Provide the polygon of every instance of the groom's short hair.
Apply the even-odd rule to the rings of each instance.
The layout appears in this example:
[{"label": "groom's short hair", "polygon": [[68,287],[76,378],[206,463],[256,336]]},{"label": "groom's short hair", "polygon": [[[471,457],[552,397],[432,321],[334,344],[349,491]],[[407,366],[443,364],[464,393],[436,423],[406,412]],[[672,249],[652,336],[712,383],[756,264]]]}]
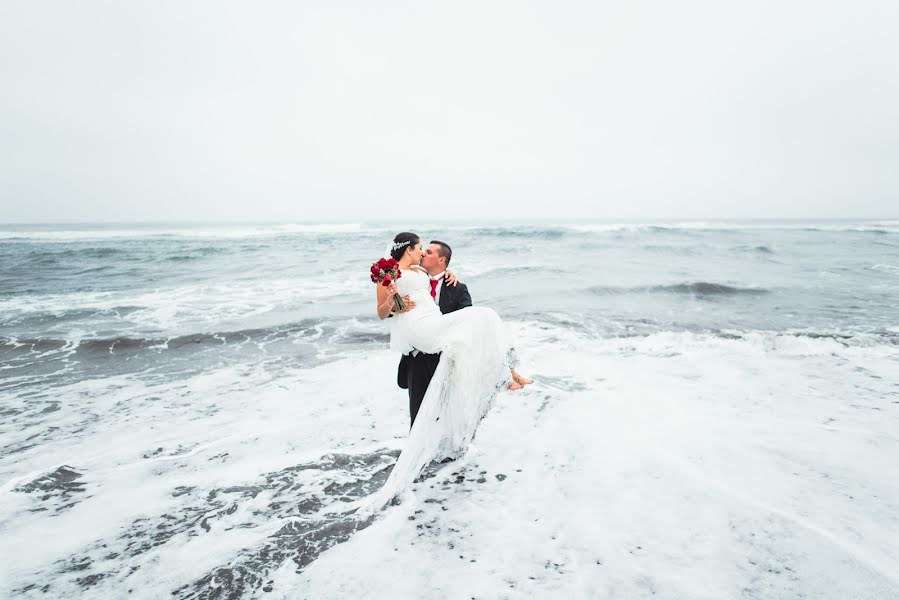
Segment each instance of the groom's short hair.
[{"label": "groom's short hair", "polygon": [[452,255],[452,250],[449,245],[444,242],[436,240],[432,240],[429,244],[435,244],[439,246],[438,254],[445,259],[445,263],[448,268]]}]

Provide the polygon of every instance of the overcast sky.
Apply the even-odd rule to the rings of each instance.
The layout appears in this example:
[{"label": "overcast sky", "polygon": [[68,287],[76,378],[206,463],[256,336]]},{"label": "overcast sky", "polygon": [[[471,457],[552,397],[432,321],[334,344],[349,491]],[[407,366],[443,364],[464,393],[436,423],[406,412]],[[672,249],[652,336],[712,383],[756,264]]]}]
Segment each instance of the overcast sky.
[{"label": "overcast sky", "polygon": [[899,209],[899,1],[845,1],[535,2],[525,1],[380,2],[80,1],[4,0],[0,3],[0,222],[237,220],[352,221],[415,213],[424,218],[665,218],[896,217]]}]

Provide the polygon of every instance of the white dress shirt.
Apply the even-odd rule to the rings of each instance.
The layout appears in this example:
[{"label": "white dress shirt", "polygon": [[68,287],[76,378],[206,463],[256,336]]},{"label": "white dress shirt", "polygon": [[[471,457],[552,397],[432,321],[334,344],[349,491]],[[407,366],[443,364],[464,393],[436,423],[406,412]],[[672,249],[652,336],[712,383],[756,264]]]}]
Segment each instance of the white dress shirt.
[{"label": "white dress shirt", "polygon": [[445,271],[440,273],[435,276],[430,278],[432,280],[437,280],[436,295],[434,299],[436,303],[440,304],[439,303],[443,281],[445,275]]}]

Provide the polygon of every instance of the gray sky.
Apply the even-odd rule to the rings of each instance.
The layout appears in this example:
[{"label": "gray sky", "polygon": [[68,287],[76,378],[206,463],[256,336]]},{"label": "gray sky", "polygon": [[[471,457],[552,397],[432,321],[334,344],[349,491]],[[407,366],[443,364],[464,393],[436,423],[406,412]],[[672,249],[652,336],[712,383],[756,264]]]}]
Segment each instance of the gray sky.
[{"label": "gray sky", "polygon": [[0,221],[282,220],[293,221],[352,221],[414,213],[424,218],[668,218],[895,217],[899,197],[899,1],[838,1],[535,2],[525,1],[381,2],[81,1],[2,0],[0,8]]}]

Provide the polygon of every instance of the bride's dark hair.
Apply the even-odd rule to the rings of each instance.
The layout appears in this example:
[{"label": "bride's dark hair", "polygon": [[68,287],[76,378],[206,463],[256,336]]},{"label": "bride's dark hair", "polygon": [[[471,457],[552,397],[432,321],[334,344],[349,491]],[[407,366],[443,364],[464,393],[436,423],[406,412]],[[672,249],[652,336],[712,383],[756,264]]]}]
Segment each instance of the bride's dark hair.
[{"label": "bride's dark hair", "polygon": [[404,254],[407,248],[413,247],[421,241],[419,236],[410,232],[401,232],[394,237],[394,246],[389,255],[396,260],[399,261]]}]

